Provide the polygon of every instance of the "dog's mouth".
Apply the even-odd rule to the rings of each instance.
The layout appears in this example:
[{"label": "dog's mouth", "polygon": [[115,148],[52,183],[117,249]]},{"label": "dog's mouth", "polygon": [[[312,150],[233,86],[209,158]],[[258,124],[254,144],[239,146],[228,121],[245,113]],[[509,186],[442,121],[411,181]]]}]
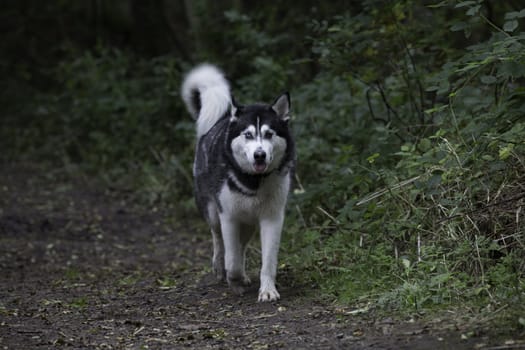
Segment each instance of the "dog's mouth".
[{"label": "dog's mouth", "polygon": [[255,173],[260,174],[260,173],[264,173],[267,167],[267,166],[266,162],[257,162],[257,161],[253,164],[253,168],[255,172]]}]

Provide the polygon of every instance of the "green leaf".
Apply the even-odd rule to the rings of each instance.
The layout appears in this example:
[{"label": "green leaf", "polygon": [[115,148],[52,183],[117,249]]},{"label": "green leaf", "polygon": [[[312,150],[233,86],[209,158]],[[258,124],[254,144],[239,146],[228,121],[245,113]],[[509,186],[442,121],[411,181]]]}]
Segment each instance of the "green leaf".
[{"label": "green leaf", "polygon": [[508,158],[511,154],[514,148],[514,145],[512,144],[507,145],[509,146],[502,147],[499,151],[499,158],[502,160],[504,160]]},{"label": "green leaf", "polygon": [[479,12],[480,7],[481,9],[481,5],[477,5],[472,7],[466,12],[468,13],[465,13],[469,16],[473,16],[478,14]]},{"label": "green leaf", "polygon": [[480,295],[481,293],[482,292],[486,290],[487,288],[483,286],[484,287],[479,287],[474,289],[474,295]]},{"label": "green leaf", "polygon": [[518,12],[517,11],[513,12],[509,12],[505,14],[505,18],[506,20],[510,20],[514,19],[521,18],[525,17],[525,9],[522,10]]},{"label": "green leaf", "polygon": [[405,258],[401,258],[402,265],[406,268],[404,269],[409,269],[411,265],[411,263],[409,259]]},{"label": "green leaf", "polygon": [[428,189],[430,189],[437,188],[442,182],[442,180],[441,175],[437,174],[436,175],[432,175],[427,181],[426,185]]},{"label": "green leaf", "polygon": [[337,32],[341,31],[341,27],[337,26],[333,26],[329,27],[327,31],[330,32]]},{"label": "green leaf", "polygon": [[481,79],[481,82],[488,85],[493,84],[497,82],[497,78],[493,76],[483,75],[485,76],[481,76],[480,81]]},{"label": "green leaf", "polygon": [[455,7],[455,8],[459,8],[468,6],[476,4],[476,1],[465,1],[458,3]]},{"label": "green leaf", "polygon": [[371,164],[375,162],[375,159],[379,157],[379,153],[375,153],[371,155],[372,156],[367,157],[367,161]]},{"label": "green leaf", "polygon": [[503,25],[503,30],[507,32],[512,32],[517,28],[519,23],[518,22],[517,20],[513,20],[505,22],[504,27]]},{"label": "green leaf", "polygon": [[448,281],[451,277],[451,273],[450,273],[446,272],[448,273],[443,273],[432,277],[430,283],[433,286],[441,285]]},{"label": "green leaf", "polygon": [[424,112],[427,114],[430,114],[442,111],[450,106],[447,104],[445,105],[439,105],[433,108],[425,110]]},{"label": "green leaf", "polygon": [[448,1],[446,0],[441,1],[440,3],[431,5],[427,5],[428,8],[437,8],[444,7],[448,5]]},{"label": "green leaf", "polygon": [[425,138],[420,140],[419,146],[422,151],[425,152],[429,150],[431,146],[431,141],[429,139]]},{"label": "green leaf", "polygon": [[463,30],[468,27],[468,26],[469,25],[464,22],[456,22],[458,23],[454,23],[450,28],[451,31],[459,31]]},{"label": "green leaf", "polygon": [[505,77],[503,78],[513,77],[515,78],[520,77],[525,77],[525,65],[521,64],[517,61],[505,61],[500,63],[502,64],[498,67],[498,71],[499,75]]}]

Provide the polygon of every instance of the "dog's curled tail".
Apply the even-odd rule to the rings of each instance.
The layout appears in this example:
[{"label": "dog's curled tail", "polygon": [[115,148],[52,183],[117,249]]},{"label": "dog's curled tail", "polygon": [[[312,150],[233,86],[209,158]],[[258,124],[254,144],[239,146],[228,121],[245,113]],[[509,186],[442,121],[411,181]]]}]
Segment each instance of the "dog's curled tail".
[{"label": "dog's curled tail", "polygon": [[229,85],[222,72],[215,66],[208,64],[201,64],[190,71],[186,76],[182,85],[181,92],[182,98],[185,103],[188,110],[192,116],[197,122],[197,137],[200,137],[208,132],[213,125],[227,112],[231,104],[231,97]]}]

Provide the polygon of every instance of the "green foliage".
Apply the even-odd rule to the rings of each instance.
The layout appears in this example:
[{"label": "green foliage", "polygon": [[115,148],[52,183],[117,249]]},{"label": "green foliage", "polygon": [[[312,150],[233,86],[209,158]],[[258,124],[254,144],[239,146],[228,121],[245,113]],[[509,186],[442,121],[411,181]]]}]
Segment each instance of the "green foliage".
[{"label": "green foliage", "polygon": [[34,115],[30,125],[20,128],[6,129],[4,141],[17,146],[5,147],[10,152],[31,152],[33,156],[71,170],[80,166],[82,171],[97,172],[110,181],[116,181],[125,188],[140,189],[139,195],[150,202],[189,195],[192,182],[190,172],[193,147],[193,123],[183,110],[178,93],[181,76],[181,65],[175,60],[165,57],[148,60],[116,49],[101,48],[81,53],[74,51],[54,69],[60,88],[56,92],[37,95],[25,109],[25,113]]},{"label": "green foliage", "polygon": [[[95,53],[88,52],[70,61],[63,62],[58,69],[58,74],[65,89],[63,94],[56,97],[57,112],[61,114],[63,131],[61,143],[65,144],[66,157],[72,160],[105,167],[117,160],[142,159],[151,149],[153,140],[160,138],[161,144],[165,142],[166,135],[160,131],[165,128],[169,128],[177,135],[176,123],[166,123],[162,116],[173,111],[173,99],[166,92],[176,89],[176,84],[180,79],[176,72],[174,62],[159,60],[151,62],[137,60],[132,56],[119,51],[103,49]],[[176,146],[185,146],[184,141]]]},{"label": "green foliage", "polygon": [[[378,306],[417,310],[423,307],[441,307],[466,300],[497,305],[523,298],[524,225],[521,207],[525,193],[522,186],[525,148],[522,117],[525,107],[521,84],[525,67],[523,33],[500,29],[481,14],[478,4],[466,5],[467,17],[477,15],[477,21],[464,24],[463,29],[481,23],[493,30],[484,41],[459,49],[452,47],[427,30],[444,22],[439,14],[424,24],[412,19],[415,13],[429,11],[408,2],[385,6],[383,13],[372,7],[355,16],[343,15],[334,18],[334,22],[313,23],[318,36],[313,48],[325,66],[339,75],[325,74],[300,89],[295,95],[297,103],[296,134],[306,142],[299,142],[301,190],[293,198],[290,222],[299,222],[303,225],[290,228],[294,235],[288,248],[295,255],[309,257],[296,262],[299,271],[313,270],[316,282],[326,291],[344,300],[357,301],[366,296],[378,300]],[[437,41],[451,52],[445,58],[434,52]],[[297,238],[312,230],[318,231],[315,242]],[[410,21],[401,29],[399,21]],[[516,17],[507,13],[505,19]]]}]

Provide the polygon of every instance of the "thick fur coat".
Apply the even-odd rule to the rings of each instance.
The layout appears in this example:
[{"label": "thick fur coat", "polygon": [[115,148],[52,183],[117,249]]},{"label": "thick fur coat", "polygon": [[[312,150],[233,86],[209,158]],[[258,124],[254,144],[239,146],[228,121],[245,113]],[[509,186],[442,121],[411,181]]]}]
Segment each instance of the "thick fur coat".
[{"label": "thick fur coat", "polygon": [[255,232],[259,231],[261,239],[262,264],[260,274],[259,301],[272,301],[281,298],[275,286],[277,260],[286,203],[295,165],[295,147],[289,128],[290,97],[287,93],[280,96],[271,104],[240,105],[234,102],[231,96],[229,85],[222,72],[212,65],[205,64],[195,68],[188,73],[182,86],[182,97],[189,111],[196,120],[197,143],[193,170],[196,202],[199,209],[211,228],[214,249],[212,265],[217,278],[226,280],[235,293],[242,294],[250,281],[245,270],[245,256],[247,244]]}]

